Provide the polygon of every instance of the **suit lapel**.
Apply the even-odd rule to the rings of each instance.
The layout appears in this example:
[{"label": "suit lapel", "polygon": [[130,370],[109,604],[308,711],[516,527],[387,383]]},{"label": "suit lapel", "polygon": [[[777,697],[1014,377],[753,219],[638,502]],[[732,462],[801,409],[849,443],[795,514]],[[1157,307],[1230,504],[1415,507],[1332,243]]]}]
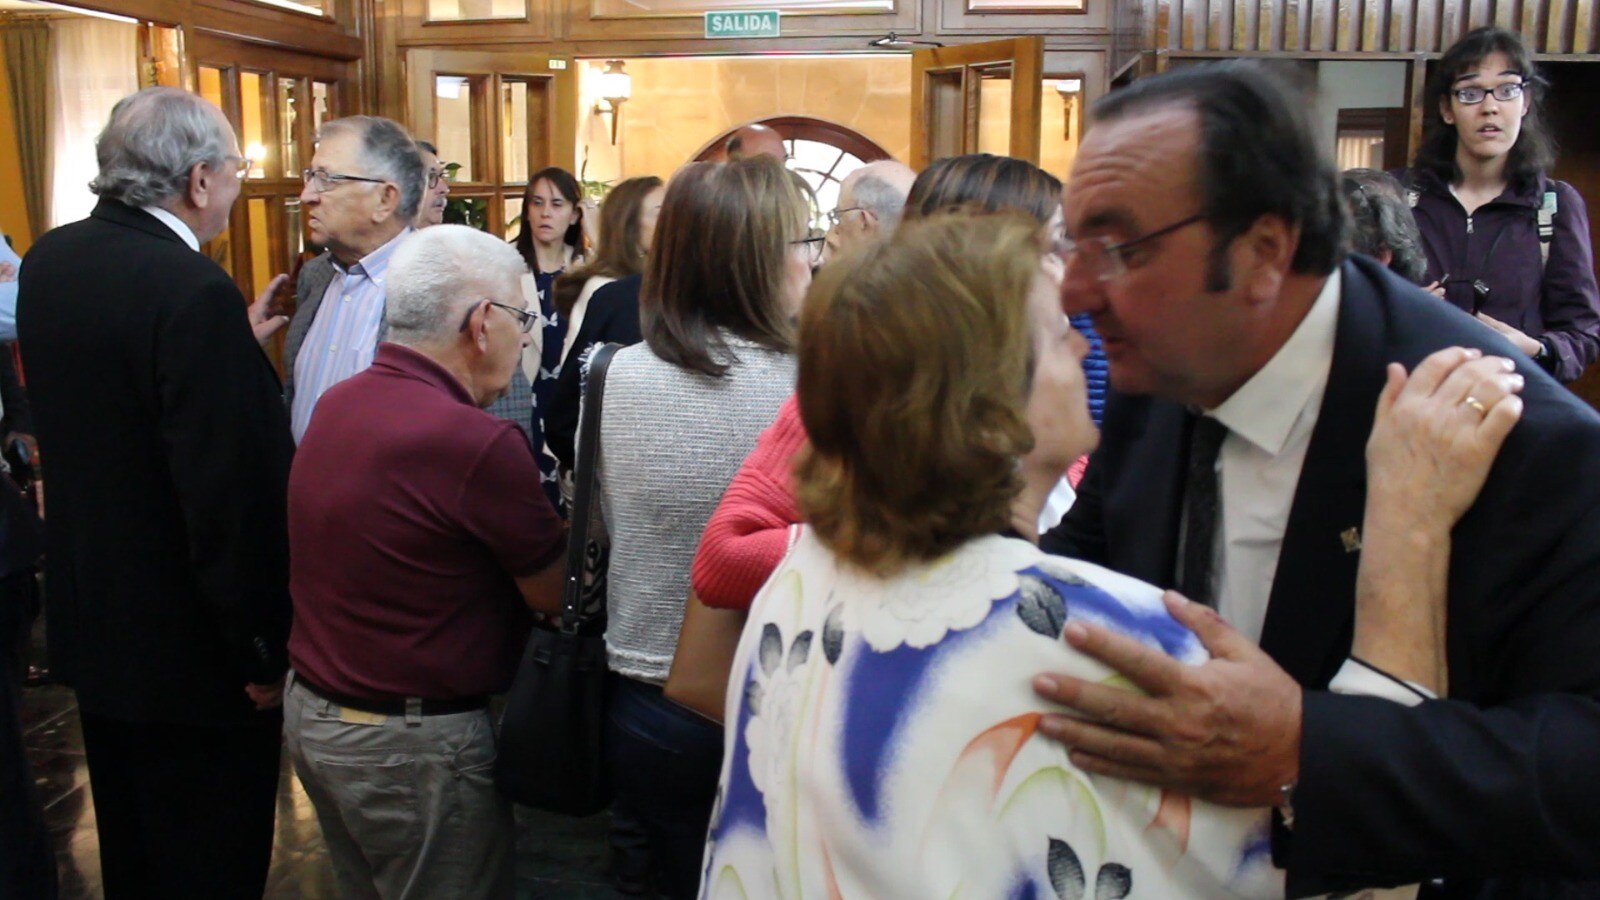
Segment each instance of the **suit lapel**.
[{"label": "suit lapel", "polygon": [[283,380],[290,399],[293,393],[293,372],[298,353],[309,331],[327,288],[335,273],[330,253],[325,253],[305,263],[297,298],[297,308],[285,338]]},{"label": "suit lapel", "polygon": [[1365,502],[1365,447],[1371,428],[1376,400],[1384,382],[1382,352],[1386,345],[1382,305],[1370,280],[1346,262],[1332,362],[1328,382],[1291,507],[1262,634],[1261,647],[1305,687],[1324,688],[1348,655],[1352,628],[1355,581],[1359,560],[1358,543]]},{"label": "suit lapel", "polygon": [[1117,456],[1117,465],[1125,474],[1108,479],[1112,491],[1105,499],[1106,536],[1111,568],[1163,587],[1172,587],[1184,482],[1183,466],[1187,441],[1186,429],[1188,414],[1182,405],[1149,397],[1125,402],[1149,404],[1148,413],[1134,417],[1143,430],[1115,444],[1107,440],[1106,457]]}]

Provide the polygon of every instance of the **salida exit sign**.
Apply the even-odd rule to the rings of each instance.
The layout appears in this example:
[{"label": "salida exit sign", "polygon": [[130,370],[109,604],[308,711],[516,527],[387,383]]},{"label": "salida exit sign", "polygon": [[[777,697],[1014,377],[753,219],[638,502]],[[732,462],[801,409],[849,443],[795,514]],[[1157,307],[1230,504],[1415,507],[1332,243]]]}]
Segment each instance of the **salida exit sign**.
[{"label": "salida exit sign", "polygon": [[752,11],[726,11],[705,13],[704,29],[706,38],[760,38],[780,36],[780,13],[776,10],[756,10]]}]

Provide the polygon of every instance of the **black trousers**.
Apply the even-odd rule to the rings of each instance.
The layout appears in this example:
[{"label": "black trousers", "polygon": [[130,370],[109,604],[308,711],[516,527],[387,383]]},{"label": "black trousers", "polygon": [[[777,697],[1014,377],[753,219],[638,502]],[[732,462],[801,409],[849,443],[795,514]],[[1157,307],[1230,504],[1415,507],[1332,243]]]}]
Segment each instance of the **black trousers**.
[{"label": "black trousers", "polygon": [[22,599],[32,577],[32,571],[0,580],[0,898],[7,900],[53,900],[57,895],[56,859],[48,838],[21,730],[21,701],[18,677],[22,661],[16,650],[24,643],[13,636],[24,631],[31,616]]},{"label": "black trousers", "polygon": [[281,712],[273,711],[245,724],[209,725],[125,722],[80,711],[100,846],[101,865],[106,900],[139,898],[205,898],[258,900],[263,896],[272,851],[282,729]]}]

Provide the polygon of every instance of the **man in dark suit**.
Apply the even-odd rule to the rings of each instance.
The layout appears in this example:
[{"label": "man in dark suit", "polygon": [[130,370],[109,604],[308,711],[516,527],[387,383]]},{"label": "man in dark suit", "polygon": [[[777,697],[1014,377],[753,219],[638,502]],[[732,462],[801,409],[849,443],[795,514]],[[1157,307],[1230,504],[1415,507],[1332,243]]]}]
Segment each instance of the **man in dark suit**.
[{"label": "man in dark suit", "polygon": [[[293,449],[278,382],[254,335],[244,300],[229,276],[197,249],[224,230],[247,165],[221,111],[184,90],[152,87],[120,101],[97,142],[99,203],[88,219],[53,230],[34,244],[22,272],[19,324],[41,448],[51,467],[47,544],[47,626],[53,673],[76,690],[92,787],[106,897],[260,897],[270,861],[281,730],[281,697],[290,609],[287,587],[286,478]],[[261,322],[263,335],[283,321]]]},{"label": "man in dark suit", "polygon": [[[1170,73],[1109,96],[1098,105],[1066,191],[1065,309],[1090,314],[1104,339],[1115,391],[1076,506],[1040,546],[1108,566],[1217,606],[1173,604],[1174,613],[1201,634],[1216,657],[1204,667],[1177,668],[1094,627],[1068,629],[1068,640],[1130,676],[1149,697],[1047,674],[1035,687],[1087,718],[1051,717],[1044,726],[1089,770],[1171,787],[1231,805],[1281,808],[1272,846],[1294,897],[1334,889],[1448,880],[1424,889],[1456,895],[1558,896],[1557,879],[1600,875],[1600,779],[1592,775],[1600,718],[1600,419],[1494,333],[1360,257],[1341,263],[1343,222],[1334,177],[1305,120],[1303,100],[1255,66],[1231,64]],[[1348,696],[1340,683],[1385,678],[1357,661],[1351,633],[1365,494],[1364,449],[1389,361],[1410,367],[1452,344],[1516,359],[1515,371],[1456,403],[1461,416],[1478,417],[1521,384],[1525,410],[1478,499],[1454,529],[1448,572],[1448,699],[1430,699],[1397,680],[1385,697]]]}]

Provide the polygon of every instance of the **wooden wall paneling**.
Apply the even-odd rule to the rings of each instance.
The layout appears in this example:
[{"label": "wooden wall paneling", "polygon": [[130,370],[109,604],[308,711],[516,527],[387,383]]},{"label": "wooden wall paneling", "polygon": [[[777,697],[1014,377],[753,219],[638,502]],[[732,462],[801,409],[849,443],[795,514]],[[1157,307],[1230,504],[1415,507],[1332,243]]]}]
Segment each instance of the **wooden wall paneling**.
[{"label": "wooden wall paneling", "polygon": [[[968,9],[969,0],[937,0],[930,4],[928,0],[896,0],[897,6],[928,6],[935,14],[934,27],[939,34],[1021,35],[1030,34],[1106,34],[1113,29],[1113,4],[1130,0],[1084,0],[1085,10],[1078,12],[1049,10],[1004,12],[973,12]],[[785,35],[792,27],[809,26],[817,16],[788,16],[782,24]],[[834,17],[852,20],[840,31],[856,31],[862,18],[882,19],[886,13]],[[568,9],[579,9],[590,0],[574,0]],[[1148,0],[1131,0],[1131,4],[1136,9]],[[872,36],[882,36],[881,30]]]},{"label": "wooden wall paneling", "polygon": [[1493,24],[1501,28],[1514,29],[1518,27],[1518,5],[1515,0],[1495,0]]},{"label": "wooden wall paneling", "polygon": [[[905,37],[918,37],[935,24],[924,20],[924,7],[937,16],[939,0],[895,0],[894,10],[884,12],[834,13],[785,13],[781,22],[782,38],[743,41],[751,49],[739,49],[729,40],[703,41],[703,15],[620,17],[595,16],[592,12],[592,0],[529,0],[534,3],[565,5],[563,38],[574,41],[612,41],[680,39],[700,40],[704,48],[696,52],[724,53],[767,52],[793,47],[791,38],[847,36],[878,37],[892,30]],[[972,33],[995,32],[1013,33],[1019,28],[1014,21],[1008,29],[991,23],[995,15],[967,14],[963,0],[956,0],[962,3],[960,11],[952,14],[952,30]],[[1078,18],[1054,13],[1042,15],[1024,14],[1022,30],[1059,30],[1063,19]],[[1110,24],[1104,0],[1092,0],[1090,6],[1103,32]]]},{"label": "wooden wall paneling", "polygon": [[1335,21],[1334,50],[1347,51],[1358,49],[1355,42],[1359,32],[1360,0],[1336,0],[1334,13]]},{"label": "wooden wall paneling", "polygon": [[1439,36],[1439,16],[1441,9],[1440,0],[1417,0],[1416,5],[1415,33],[1411,49],[1421,52],[1434,52],[1440,49],[1438,44]]},{"label": "wooden wall paneling", "polygon": [[1462,0],[1439,0],[1441,4],[1440,23],[1440,46],[1446,48],[1453,44],[1464,31],[1462,19],[1465,10],[1465,6]]},{"label": "wooden wall paneling", "polygon": [[1492,24],[1493,18],[1493,0],[1462,0],[1468,4],[1467,13],[1467,19],[1464,25],[1464,31],[1483,25]]},{"label": "wooden wall paneling", "polygon": [[1385,6],[1383,0],[1365,0],[1362,18],[1360,49],[1364,51],[1379,51],[1385,48],[1386,25]]},{"label": "wooden wall paneling", "polygon": [[1572,22],[1572,6],[1569,0],[1551,0],[1543,40],[1544,53],[1573,53],[1573,46],[1571,30]]},{"label": "wooden wall paneling", "polygon": [[1164,49],[1174,45],[1174,29],[1177,23],[1174,19],[1173,12],[1173,6],[1174,0],[1155,0],[1156,4],[1155,27],[1155,34],[1152,40],[1147,46],[1153,49]]},{"label": "wooden wall paneling", "polygon": [[360,60],[363,52],[362,40],[358,37],[344,33],[330,20],[320,20],[307,15],[285,12],[294,19],[266,17],[240,11],[196,4],[196,27],[200,31],[248,43],[298,51],[348,61]]},{"label": "wooden wall paneling", "polygon": [[[1389,0],[1390,5],[1388,49],[1392,51],[1408,51],[1414,49],[1414,28],[1415,0]],[[1421,2],[1433,2],[1433,0],[1421,0]]]},{"label": "wooden wall paneling", "polygon": [[1594,10],[1596,0],[1574,0],[1574,20],[1571,53],[1589,53],[1596,52]]},{"label": "wooden wall paneling", "polygon": [[386,0],[387,4],[399,9],[398,38],[401,42],[423,41],[436,44],[451,42],[469,42],[473,44],[530,43],[550,40],[554,35],[551,27],[553,0],[525,0],[524,18],[514,19],[447,21],[429,22],[427,16],[427,0]]},{"label": "wooden wall paneling", "polygon": [[1181,4],[1182,19],[1180,48],[1187,50],[1203,49],[1204,43],[1204,0],[1178,0]]},{"label": "wooden wall paneling", "polygon": [[1307,49],[1318,51],[1334,51],[1334,15],[1336,11],[1336,0],[1310,0],[1311,8],[1311,27]]},{"label": "wooden wall paneling", "polygon": [[1208,0],[1207,31],[1207,48],[1217,50],[1230,49],[1231,22],[1232,4],[1226,0]]},{"label": "wooden wall paneling", "polygon": [[1523,0],[1521,6],[1519,31],[1534,52],[1539,52],[1545,49],[1542,44],[1545,5],[1543,0]]},{"label": "wooden wall paneling", "polygon": [[1256,9],[1258,16],[1255,26],[1255,42],[1254,49],[1258,51],[1271,51],[1281,49],[1283,42],[1282,36],[1284,0],[1260,0],[1252,6]]},{"label": "wooden wall paneling", "polygon": [[1425,116],[1424,106],[1427,72],[1426,57],[1418,53],[1407,66],[1406,91],[1409,101],[1408,106],[1410,119],[1407,142],[1407,162],[1414,160],[1420,144]]},{"label": "wooden wall paneling", "polygon": [[1251,3],[1246,0],[1234,0],[1232,12],[1232,26],[1229,47],[1240,51],[1254,49],[1257,43],[1255,33],[1258,26],[1260,2]]}]

